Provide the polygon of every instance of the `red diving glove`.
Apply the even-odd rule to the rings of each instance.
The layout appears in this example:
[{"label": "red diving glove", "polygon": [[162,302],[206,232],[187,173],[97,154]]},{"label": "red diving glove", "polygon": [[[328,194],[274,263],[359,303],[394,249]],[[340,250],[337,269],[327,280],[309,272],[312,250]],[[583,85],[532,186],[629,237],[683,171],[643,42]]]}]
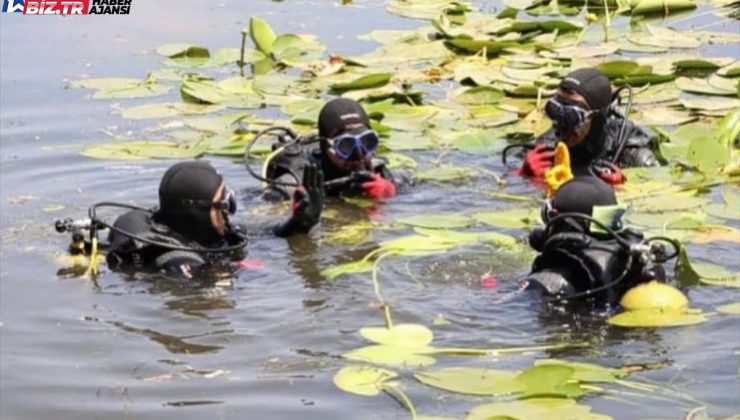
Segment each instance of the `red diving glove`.
[{"label": "red diving glove", "polygon": [[543,177],[545,171],[553,167],[554,159],[554,150],[552,146],[548,146],[543,144],[539,144],[532,150],[527,153],[524,158],[524,162],[520,171],[520,174],[524,176],[539,178]]},{"label": "red diving glove", "polygon": [[623,171],[616,164],[610,163],[599,168],[598,169],[598,177],[600,178],[605,182],[613,186],[622,185],[625,181],[625,177]]},{"label": "red diving glove", "polygon": [[371,174],[369,181],[362,183],[362,186],[365,196],[374,199],[383,199],[395,197],[397,193],[396,187],[394,183],[376,174]]}]

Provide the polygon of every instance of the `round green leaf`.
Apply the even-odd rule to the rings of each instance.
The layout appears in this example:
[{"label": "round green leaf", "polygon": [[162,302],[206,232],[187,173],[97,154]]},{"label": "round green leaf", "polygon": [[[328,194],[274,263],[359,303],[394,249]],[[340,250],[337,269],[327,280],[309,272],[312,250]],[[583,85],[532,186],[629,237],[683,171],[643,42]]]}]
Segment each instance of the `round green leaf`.
[{"label": "round green leaf", "polygon": [[359,330],[362,336],[371,341],[380,344],[406,348],[421,348],[425,347],[433,341],[433,334],[431,330],[422,325],[416,324],[397,324],[390,329],[383,327],[366,327]]},{"label": "round green leaf", "polygon": [[333,381],[336,386],[346,392],[366,396],[374,396],[380,393],[385,382],[398,376],[395,372],[385,369],[373,367],[359,366],[348,366],[343,368],[334,376]]},{"label": "round green leaf", "polygon": [[577,404],[573,399],[553,398],[535,398],[523,400],[506,402],[498,402],[480,405],[473,408],[469,413],[465,420],[488,420],[494,418],[502,418],[499,416],[508,416],[520,420],[612,420],[609,416],[591,413],[591,406]]},{"label": "round green leaf", "polygon": [[462,394],[499,396],[523,392],[525,386],[515,379],[519,373],[510,371],[472,368],[447,368],[438,370],[422,372],[414,375],[417,380],[426,385],[445,390]]},{"label": "round green leaf", "polygon": [[740,301],[736,302],[719,306],[716,309],[718,312],[728,314],[736,315],[740,315]]},{"label": "round green leaf", "polygon": [[478,86],[476,87],[464,89],[455,95],[454,100],[465,105],[472,105],[495,104],[499,102],[504,96],[504,92],[491,86]]},{"label": "round green leaf", "polygon": [[395,347],[386,345],[374,345],[360,348],[342,354],[342,357],[352,360],[386,365],[413,368],[422,367],[434,364],[437,361],[432,357],[413,353],[413,349]]},{"label": "round green leaf", "polygon": [[472,220],[465,216],[457,214],[434,214],[430,215],[420,215],[399,219],[396,222],[413,226],[440,229],[466,227],[472,225]]},{"label": "round green leaf", "polygon": [[533,209],[523,208],[514,208],[505,210],[489,212],[481,212],[471,215],[476,221],[493,226],[505,228],[518,229],[526,228],[538,222],[538,211]]},{"label": "round green leaf", "polygon": [[653,327],[671,327],[692,325],[702,323],[706,321],[705,316],[699,312],[675,310],[644,309],[638,310],[625,311],[609,318],[607,322],[612,325],[630,328]]}]

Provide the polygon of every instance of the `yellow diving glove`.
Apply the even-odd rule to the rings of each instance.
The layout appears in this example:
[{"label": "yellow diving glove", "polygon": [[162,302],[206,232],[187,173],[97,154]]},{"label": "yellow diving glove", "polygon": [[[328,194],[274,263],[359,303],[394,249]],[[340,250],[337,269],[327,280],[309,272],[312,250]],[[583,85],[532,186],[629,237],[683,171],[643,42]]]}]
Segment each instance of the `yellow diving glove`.
[{"label": "yellow diving glove", "polygon": [[574,176],[571,169],[569,151],[566,144],[563,142],[558,142],[554,153],[554,167],[545,171],[544,178],[548,190],[547,193],[547,198],[552,198],[560,187],[562,185],[573,178]]}]

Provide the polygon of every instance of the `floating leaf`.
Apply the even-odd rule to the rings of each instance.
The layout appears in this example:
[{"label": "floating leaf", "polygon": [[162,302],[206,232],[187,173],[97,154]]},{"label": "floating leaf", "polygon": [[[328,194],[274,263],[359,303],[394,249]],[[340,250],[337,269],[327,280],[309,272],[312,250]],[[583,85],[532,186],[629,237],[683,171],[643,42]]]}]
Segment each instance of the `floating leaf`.
[{"label": "floating leaf", "polygon": [[611,79],[623,77],[633,73],[640,68],[640,64],[636,62],[627,60],[619,60],[617,61],[612,61],[599,64],[594,68],[600,71],[606,76]]},{"label": "floating leaf", "polygon": [[455,38],[447,41],[447,44],[455,48],[472,53],[477,53],[481,51],[485,51],[487,56],[491,56],[496,55],[504,49],[519,46],[518,42],[508,41],[478,40],[464,38]]},{"label": "floating leaf", "polygon": [[702,323],[706,321],[705,316],[699,312],[688,310],[677,310],[644,309],[625,311],[609,318],[607,322],[612,325],[631,328],[668,327],[672,327],[692,325]]},{"label": "floating leaf", "polygon": [[402,348],[385,345],[374,345],[353,350],[342,354],[342,357],[352,360],[394,366],[410,368],[415,368],[427,366],[434,364],[437,361],[432,357],[424,355],[415,354],[412,349]]},{"label": "floating leaf", "polygon": [[161,55],[170,58],[181,58],[185,57],[200,58],[207,58],[211,56],[208,49],[202,46],[189,44],[165,44],[160,46],[156,50],[156,52]]},{"label": "floating leaf", "polygon": [[575,383],[569,382],[575,372],[573,368],[567,366],[556,364],[545,364],[530,368],[518,375],[515,379],[524,386],[524,398],[531,397],[550,397],[555,396],[567,398],[580,396],[585,392]]},{"label": "floating leaf", "polygon": [[711,95],[728,96],[736,96],[736,90],[717,87],[708,83],[708,79],[682,77],[678,77],[675,81],[677,87],[682,90],[687,92]]},{"label": "floating leaf", "polygon": [[207,149],[207,145],[184,145],[173,142],[161,141],[135,141],[133,142],[106,144],[99,144],[86,147],[81,153],[83,156],[100,159],[115,160],[170,159],[181,159],[194,158],[203,155]]},{"label": "floating leaf", "polygon": [[666,15],[674,12],[693,9],[697,7],[696,2],[692,0],[633,0],[631,3],[631,12],[632,16],[652,14],[659,14]]},{"label": "floating leaf", "polygon": [[333,381],[336,386],[346,392],[366,396],[374,396],[379,394],[383,389],[383,385],[389,380],[398,376],[395,372],[385,369],[375,367],[361,366],[348,366],[343,368],[334,376]]},{"label": "floating leaf", "polygon": [[453,392],[464,394],[491,396],[499,396],[523,392],[525,386],[516,379],[518,372],[499,370],[471,368],[446,368],[438,370],[421,372],[414,375],[417,380],[426,385]]},{"label": "floating leaf", "polygon": [[498,402],[485,404],[474,407],[469,413],[465,420],[502,420],[506,419],[527,420],[612,420],[609,416],[591,413],[591,407],[579,404],[572,399],[556,398],[531,398],[533,399],[505,402]]},{"label": "floating leaf", "polygon": [[561,365],[571,368],[574,372],[572,376],[573,379],[584,382],[607,383],[615,382],[619,378],[626,376],[626,372],[619,369],[609,368],[593,364],[574,362],[564,360],[550,359],[540,359],[535,361],[535,366],[548,365]]},{"label": "floating leaf", "polygon": [[376,343],[395,347],[410,348],[424,348],[433,341],[433,332],[424,326],[417,324],[398,324],[389,329],[384,327],[367,327],[360,329],[361,335],[367,339]]},{"label": "floating leaf", "polygon": [[640,108],[640,113],[637,115],[633,115],[632,119],[639,124],[664,126],[684,124],[688,122],[695,121],[698,117],[691,115],[686,111],[672,108],[662,107],[652,107],[648,108]]},{"label": "floating leaf", "polygon": [[392,76],[392,73],[376,73],[363,76],[349,82],[337,83],[332,85],[331,89],[338,92],[342,92],[356,90],[376,88],[384,86],[389,83]]},{"label": "floating leaf", "polygon": [[681,98],[680,101],[683,106],[688,109],[714,111],[728,111],[740,107],[740,99],[719,97],[720,98],[693,98],[691,99]]},{"label": "floating leaf", "polygon": [[740,302],[735,302],[729,304],[718,306],[716,309],[718,312],[727,314],[740,315]]},{"label": "floating leaf", "polygon": [[526,208],[515,208],[506,210],[487,212],[481,212],[473,214],[472,217],[479,222],[498,227],[514,229],[521,229],[529,227],[533,224],[537,223],[539,211]]},{"label": "floating leaf", "polygon": [[345,263],[341,264],[325,269],[321,271],[321,275],[329,279],[333,279],[341,275],[346,274],[351,274],[368,272],[372,271],[373,265],[373,261],[367,261],[363,260],[359,261]]},{"label": "floating leaf", "polygon": [[672,29],[646,24],[647,32],[637,33],[631,33],[628,38],[634,44],[662,47],[679,48],[691,49],[700,47],[700,42],[693,38]]},{"label": "floating leaf", "polygon": [[472,105],[495,104],[499,102],[504,96],[504,92],[490,86],[478,86],[476,87],[468,88],[461,91],[454,97],[455,101],[465,105]]},{"label": "floating leaf", "polygon": [[153,103],[127,108],[122,111],[122,117],[130,119],[138,119],[161,118],[183,115],[191,115],[204,114],[218,111],[223,109],[223,106],[180,103]]},{"label": "floating leaf", "polygon": [[502,149],[505,143],[502,141],[503,134],[492,130],[478,130],[465,133],[455,140],[454,145],[457,149],[471,153],[493,153]]},{"label": "floating leaf", "polygon": [[472,220],[468,217],[457,214],[432,214],[428,215],[424,214],[400,219],[396,222],[413,226],[431,228],[441,229],[458,228],[470,226],[472,224]]}]

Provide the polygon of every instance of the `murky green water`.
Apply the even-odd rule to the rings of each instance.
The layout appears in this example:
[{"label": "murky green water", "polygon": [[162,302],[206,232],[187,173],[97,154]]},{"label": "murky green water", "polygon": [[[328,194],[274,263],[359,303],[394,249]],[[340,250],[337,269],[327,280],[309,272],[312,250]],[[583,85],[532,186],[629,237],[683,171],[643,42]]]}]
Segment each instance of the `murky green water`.
[{"label": "murky green water", "polygon": [[[371,419],[408,418],[408,413],[388,397],[360,397],[344,393],[332,385],[333,374],[348,363],[339,354],[367,344],[357,331],[360,327],[382,324],[382,315],[376,306],[368,274],[354,275],[327,281],[317,273],[324,268],[365,255],[377,241],[399,235],[399,231],[376,231],[367,243],[343,247],[327,244],[324,233],[346,221],[369,217],[381,221],[427,212],[486,210],[516,205],[485,197],[479,192],[497,189],[493,180],[482,178],[469,185],[447,186],[424,184],[377,209],[372,215],[340,203],[329,206],[344,214],[335,221],[328,220],[308,238],[281,239],[256,235],[249,244],[249,256],[263,261],[264,268],[242,272],[233,284],[203,289],[104,272],[96,281],[58,276],[54,255],[65,248],[68,237],[54,233],[51,222],[57,217],[82,216],[90,203],[103,200],[154,204],[159,177],[171,162],[117,163],[79,157],[79,146],[118,137],[139,138],[158,135],[144,130],[151,124],[124,120],[113,112],[111,102],[88,100],[86,91],[66,89],[67,81],[87,75],[138,77],[159,65],[152,48],[167,42],[200,42],[214,49],[239,45],[239,32],[252,14],[268,18],[278,32],[315,32],[331,52],[350,54],[368,51],[375,45],[355,38],[373,29],[414,28],[421,24],[385,13],[383,1],[357,1],[347,7],[324,1],[225,1],[209,3],[183,0],[135,1],[130,16],[71,17],[0,16],[0,159],[2,252],[0,258],[0,417],[7,419],[107,419],[128,418]],[[602,320],[549,313],[526,299],[497,305],[496,298],[513,288],[511,280],[527,271],[528,259],[474,247],[434,256],[392,260],[381,268],[382,292],[392,306],[396,322],[420,323],[432,327],[438,345],[473,347],[520,346],[577,341],[590,343],[584,348],[491,358],[438,357],[437,367],[462,366],[514,369],[529,366],[535,358],[555,357],[614,366],[629,364],[663,364],[662,368],[632,376],[681,390],[707,405],[714,416],[740,413],[740,382],[738,378],[740,318],[720,315],[699,326],[660,330],[624,330],[607,326]],[[622,395],[587,397],[582,401],[617,419],[678,418],[698,403]],[[405,389],[421,413],[462,417],[468,409],[489,399],[458,396],[424,387],[404,374]],[[691,285],[687,291],[694,307],[708,309],[740,299],[738,290]],[[698,255],[737,271],[740,267],[740,248],[722,242],[693,248]],[[258,186],[239,165],[226,159],[211,159],[245,198]],[[497,158],[460,154],[446,159],[504,172]],[[491,269],[501,278],[498,288],[480,288],[478,278]],[[514,192],[536,191],[514,176],[507,187]],[[438,153],[413,153],[419,161],[439,158]],[[244,200],[245,208],[262,205],[258,199]],[[449,324],[432,326],[436,317],[443,316]]]}]

